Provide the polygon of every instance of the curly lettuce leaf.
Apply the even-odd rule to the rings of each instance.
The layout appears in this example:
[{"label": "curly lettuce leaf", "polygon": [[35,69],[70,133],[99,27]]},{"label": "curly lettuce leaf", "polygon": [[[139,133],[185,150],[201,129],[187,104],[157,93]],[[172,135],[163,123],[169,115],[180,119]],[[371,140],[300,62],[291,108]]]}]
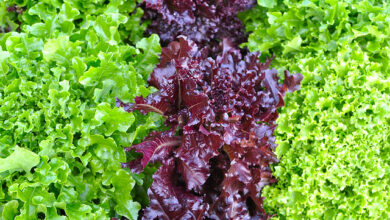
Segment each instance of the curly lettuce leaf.
[{"label": "curly lettuce leaf", "polygon": [[276,69],[269,69],[271,59],[262,64],[258,59],[259,53],[249,53],[244,56],[239,49],[234,47],[232,42],[227,39],[223,41],[222,52],[214,59],[208,56],[207,52],[182,35],[178,41],[171,42],[168,47],[163,47],[160,63],[153,71],[148,82],[160,90],[146,97],[136,97],[133,103],[126,103],[117,98],[117,106],[129,112],[145,114],[162,114],[166,119],[165,124],[171,128],[166,131],[152,133],[140,143],[127,148],[130,153],[140,153],[143,157],[121,164],[135,172],[143,170],[147,164],[159,162],[161,166],[153,177],[154,181],[147,193],[150,198],[150,204],[143,212],[143,219],[255,219],[265,219],[270,217],[263,211],[261,193],[263,186],[274,182],[269,165],[277,160],[272,152],[275,147],[273,132],[276,126],[275,121],[278,116],[277,109],[284,105],[283,98],[285,94],[299,89],[302,78],[301,74],[291,74],[286,70],[283,84],[279,83]]},{"label": "curly lettuce leaf", "polygon": [[144,115],[126,112],[115,107],[115,97],[128,101],[137,96],[146,96],[156,90],[152,88],[147,88],[145,79],[157,63],[160,50],[158,37],[153,35],[143,40],[139,26],[134,31],[134,35],[128,23],[129,19],[140,20],[142,13],[129,15],[137,5],[137,1],[82,1],[76,0],[54,1],[7,1],[0,3],[0,9],[15,5],[24,9],[24,13],[18,16],[21,23],[21,32],[0,33],[0,178],[0,215],[4,219],[106,219],[123,216],[129,219],[137,219],[141,204],[146,207],[148,200],[145,191],[151,184],[151,177],[155,169],[147,167],[140,177],[121,168],[121,162],[129,161],[123,147],[143,139],[150,130],[161,128],[162,118],[156,115]]},{"label": "curly lettuce leaf", "polygon": [[282,109],[276,130],[278,147],[275,151],[281,162],[273,167],[274,174],[279,181],[275,186],[265,187],[263,192],[265,209],[280,219],[386,219],[390,217],[389,207],[390,175],[389,145],[390,121],[389,71],[390,38],[389,19],[390,5],[385,1],[353,1],[279,1],[274,8],[257,7],[245,14],[241,14],[241,18],[246,24],[247,30],[252,32],[246,45],[253,51],[261,50],[264,55],[276,55],[274,66],[278,69],[286,68],[303,73],[302,89],[296,93],[286,95],[286,107]]},{"label": "curly lettuce leaf", "polygon": [[31,168],[32,168],[39,164],[40,159],[38,155],[33,152],[29,151],[28,149],[22,148],[15,146],[15,151],[10,155],[6,158],[3,158],[5,159],[0,158],[0,173],[3,172],[7,171],[11,172],[19,170],[23,170],[26,172],[30,172]]}]

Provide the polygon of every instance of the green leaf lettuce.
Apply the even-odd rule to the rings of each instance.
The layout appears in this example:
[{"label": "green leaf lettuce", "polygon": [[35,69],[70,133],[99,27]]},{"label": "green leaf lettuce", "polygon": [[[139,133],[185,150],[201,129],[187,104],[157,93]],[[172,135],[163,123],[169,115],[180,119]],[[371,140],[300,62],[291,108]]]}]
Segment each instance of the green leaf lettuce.
[{"label": "green leaf lettuce", "polygon": [[[16,3],[26,11],[18,17],[21,22],[21,32],[0,33],[0,185],[0,218],[5,219],[27,220],[44,218],[49,219],[106,219],[123,216],[129,219],[137,219],[141,205],[146,206],[148,201],[145,191],[155,170],[152,166],[142,174],[137,175],[121,168],[121,163],[129,160],[123,148],[143,139],[150,130],[162,128],[162,118],[153,114],[146,116],[136,113],[129,113],[115,107],[115,98],[117,97],[128,102],[140,95],[146,96],[156,89],[146,87],[146,78],[157,63],[159,54],[161,50],[158,37],[153,35],[148,38],[142,38],[144,25],[132,26],[129,21],[140,21],[142,11],[129,15],[137,5],[137,1],[81,1],[77,0],[51,1],[25,0],[27,1],[6,1],[0,4],[0,15],[9,6]],[[1,18],[0,23],[8,22]]]},{"label": "green leaf lettuce", "polygon": [[281,162],[273,166],[274,174],[278,180],[277,185],[266,187],[263,192],[265,209],[280,219],[390,219],[390,213],[390,129],[390,71],[389,67],[390,55],[390,6],[387,1],[338,1],[334,0],[318,1],[279,1],[274,8],[257,7],[241,16],[248,30],[252,32],[246,45],[253,51],[260,50],[264,56],[275,55],[274,68],[303,73],[302,89],[296,93],[288,94],[279,118],[276,132],[279,147],[275,150]]}]

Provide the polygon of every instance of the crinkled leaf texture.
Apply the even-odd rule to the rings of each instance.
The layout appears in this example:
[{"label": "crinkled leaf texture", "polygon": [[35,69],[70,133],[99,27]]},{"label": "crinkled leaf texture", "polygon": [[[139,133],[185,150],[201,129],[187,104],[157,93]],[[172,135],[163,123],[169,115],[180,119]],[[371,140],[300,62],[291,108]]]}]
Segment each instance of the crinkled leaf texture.
[{"label": "crinkled leaf texture", "polygon": [[[137,97],[134,103],[127,104],[117,99],[117,106],[121,106],[128,111],[140,110],[143,114],[150,112],[160,112],[166,119],[165,124],[170,127],[168,131],[153,133],[142,143],[129,148],[143,153],[142,166],[149,162],[159,161],[162,165],[154,177],[154,181],[148,192],[152,204],[144,210],[144,219],[237,219],[268,218],[262,207],[261,191],[264,186],[275,181],[271,174],[269,164],[277,161],[272,151],[276,148],[273,132],[276,126],[275,121],[278,115],[277,108],[283,105],[283,97],[287,91],[293,91],[299,88],[302,75],[298,74],[290,75],[286,70],[284,84],[278,83],[277,71],[269,68],[271,60],[261,64],[258,59],[259,53],[252,53],[243,57],[238,49],[235,49],[229,40],[223,40],[221,52],[215,59],[209,58],[206,49],[199,49],[193,41],[181,36],[178,41],[171,42],[168,47],[162,49],[162,54],[159,65],[154,70],[149,79],[149,84],[159,89],[159,91],[145,98]],[[139,165],[132,163],[123,164],[134,169],[140,169]]]},{"label": "crinkled leaf texture", "polygon": [[[158,36],[154,35],[141,39],[143,30],[137,29],[133,31],[127,22],[132,19],[140,20],[143,13],[128,14],[136,9],[137,1],[81,1],[77,0],[51,1],[25,0],[27,1],[0,1],[0,25],[9,24],[12,17],[3,16],[8,7],[16,12],[22,7],[25,12],[17,16],[21,23],[21,32],[0,33],[0,219],[28,220],[33,219],[106,219],[123,216],[129,219],[137,219],[139,210],[148,204],[147,189],[151,184],[151,175],[156,169],[148,165],[143,173],[135,174],[121,168],[121,162],[127,161],[123,147],[143,140],[150,130],[158,128],[163,125],[162,117],[152,114],[145,116],[139,113],[130,113],[115,107],[115,96],[128,101],[139,95],[148,96],[153,90],[145,87],[147,77],[158,62],[161,50]],[[124,32],[129,38],[123,39]]]},{"label": "crinkled leaf texture", "polygon": [[31,168],[34,167],[39,164],[40,159],[38,155],[26,149],[15,146],[15,151],[10,155],[6,158],[2,159],[1,157],[0,160],[0,173],[3,172],[7,171],[12,172],[18,170],[23,170],[26,172],[30,172]]},{"label": "crinkled leaf texture", "polygon": [[20,31],[20,26],[19,15],[23,14],[24,10],[20,7],[16,5],[11,5],[5,2],[5,1],[1,1],[3,2],[0,2],[0,34],[2,33],[6,33],[12,31]]},{"label": "crinkled leaf texture", "polygon": [[304,74],[301,91],[285,97],[286,107],[281,110],[277,128],[275,132],[278,145],[276,153],[281,162],[273,167],[273,173],[278,180],[278,184],[264,188],[263,194],[265,198],[264,205],[267,211],[277,215],[279,219],[390,219],[390,131],[390,6],[389,1],[376,0],[326,1],[273,1],[259,0],[259,6],[244,14],[242,18],[251,34],[247,45],[251,51],[258,50],[278,57],[273,65],[277,68],[284,68]]},{"label": "crinkled leaf texture", "polygon": [[145,9],[144,20],[150,20],[151,22],[147,29],[148,34],[156,33],[160,36],[162,45],[165,46],[176,39],[179,35],[183,35],[194,41],[200,46],[209,46],[214,53],[219,50],[219,42],[224,38],[230,38],[235,45],[239,45],[247,40],[247,35],[241,21],[237,17],[238,12],[251,8],[255,2],[254,0],[218,0],[214,1],[206,0],[144,0],[143,8]]}]

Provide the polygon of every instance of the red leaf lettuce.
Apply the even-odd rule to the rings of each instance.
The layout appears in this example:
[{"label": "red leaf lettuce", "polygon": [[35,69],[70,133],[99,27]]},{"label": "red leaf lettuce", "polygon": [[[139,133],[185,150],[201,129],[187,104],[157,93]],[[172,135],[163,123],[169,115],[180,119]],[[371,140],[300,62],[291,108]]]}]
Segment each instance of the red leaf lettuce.
[{"label": "red leaf lettuce", "polygon": [[117,106],[121,106],[128,111],[138,110],[142,113],[155,112],[162,114],[166,119],[165,124],[171,128],[167,131],[153,133],[143,142],[126,150],[134,149],[143,154],[143,159],[122,165],[136,171],[142,170],[148,162],[159,162],[163,164],[154,176],[154,181],[148,193],[152,203],[144,211],[144,219],[236,219],[267,218],[262,206],[261,191],[264,186],[275,182],[268,164],[278,161],[273,153],[276,146],[273,132],[276,126],[275,121],[278,116],[277,109],[284,105],[283,100],[285,93],[299,89],[302,78],[301,74],[290,75],[286,70],[284,84],[279,83],[276,69],[269,69],[271,58],[264,63],[259,62],[259,53],[249,53],[244,58],[228,39],[223,40],[220,54],[215,59],[208,57],[207,48],[199,49],[195,43],[185,37],[179,37],[179,41],[170,43],[168,47],[163,48],[160,63],[150,76],[149,84],[159,89],[159,91],[145,98],[139,97],[132,103],[126,104],[117,99]]},{"label": "red leaf lettuce", "polygon": [[255,4],[255,0],[231,0],[229,1],[223,0],[144,0],[144,20],[151,20],[151,24],[148,26],[147,33],[150,34],[155,33],[159,35],[162,45],[165,46],[176,39],[177,36],[182,35],[186,36],[202,47],[209,46],[214,53],[219,49],[218,45],[222,38],[230,38],[235,46],[247,41],[247,35],[244,27],[242,23],[237,17],[237,13],[250,8]]}]

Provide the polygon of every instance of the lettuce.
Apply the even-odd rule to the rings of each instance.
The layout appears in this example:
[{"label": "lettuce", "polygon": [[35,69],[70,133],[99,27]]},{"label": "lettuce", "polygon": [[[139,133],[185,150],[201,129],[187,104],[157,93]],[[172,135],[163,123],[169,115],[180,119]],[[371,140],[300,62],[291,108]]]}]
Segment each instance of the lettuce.
[{"label": "lettuce", "polygon": [[[112,1],[106,4],[103,0],[89,1],[70,0],[60,1],[43,1],[27,0],[0,2],[0,14],[16,12],[8,8],[19,10],[17,18],[21,23],[20,32],[0,33],[0,186],[0,219],[104,219],[123,216],[129,219],[137,219],[139,208],[148,204],[146,190],[151,184],[151,175],[156,169],[149,166],[142,174],[134,174],[127,170],[121,169],[121,162],[126,162],[134,156],[126,154],[122,147],[136,143],[143,139],[151,129],[158,129],[162,124],[162,118],[156,114],[146,116],[136,113],[129,113],[115,107],[115,97],[129,101],[140,95],[146,96],[156,90],[146,87],[146,79],[158,61],[160,49],[158,36],[153,35],[148,38],[141,38],[146,26],[131,24],[141,19],[142,9],[136,9],[137,1]],[[8,20],[1,15],[0,24],[12,24],[13,20]]]},{"label": "lettuce", "polygon": [[279,1],[274,5],[263,1],[258,1],[262,7],[258,6],[251,11],[240,15],[246,26],[248,31],[252,32],[246,45],[253,51],[261,50],[266,55],[274,55],[278,57],[273,64],[278,69],[287,68],[291,71],[301,72],[304,76],[301,91],[286,96],[286,107],[281,110],[276,135],[278,145],[276,152],[281,162],[273,167],[278,183],[263,190],[265,209],[283,219],[390,219],[390,197],[388,193],[390,189],[390,113],[389,55],[390,51],[390,5],[385,1],[332,1]]},{"label": "lettuce", "polygon": [[237,13],[249,9],[255,5],[255,0],[212,0],[144,0],[142,7],[146,10],[143,19],[150,23],[146,30],[148,34],[156,33],[160,36],[162,46],[166,46],[171,42],[175,40],[178,36],[183,35],[196,43],[201,47],[208,47],[213,52],[212,56],[215,57],[220,49],[219,45],[223,38],[229,38],[235,46],[247,41],[248,36],[242,23],[237,17]]},{"label": "lettuce", "polygon": [[278,161],[272,151],[276,147],[274,135],[275,120],[278,116],[277,109],[284,105],[283,98],[285,94],[299,89],[302,78],[301,74],[292,75],[286,70],[283,84],[278,83],[277,71],[269,68],[272,58],[261,64],[258,59],[259,53],[249,53],[243,56],[238,48],[234,47],[231,41],[224,39],[222,45],[222,52],[214,59],[208,56],[207,48],[200,48],[192,41],[181,35],[178,41],[171,42],[168,47],[163,48],[160,62],[147,82],[160,90],[144,98],[136,96],[135,103],[128,103],[118,100],[117,105],[130,112],[137,110],[143,114],[156,113],[163,115],[166,119],[165,124],[171,129],[161,132],[153,132],[141,143],[125,149],[142,153],[143,157],[123,165],[135,172],[142,170],[148,163],[161,162],[161,166],[153,177],[154,181],[148,192],[151,202],[143,213],[143,219],[255,219],[268,217],[264,211],[260,194],[263,187],[275,181],[268,164]]},{"label": "lettuce", "polygon": [[14,5],[7,7],[6,2],[2,1],[1,3],[0,1],[0,34],[12,31],[20,31],[20,22],[18,19],[18,15],[23,14],[23,10],[22,8],[17,6],[18,5]]}]

